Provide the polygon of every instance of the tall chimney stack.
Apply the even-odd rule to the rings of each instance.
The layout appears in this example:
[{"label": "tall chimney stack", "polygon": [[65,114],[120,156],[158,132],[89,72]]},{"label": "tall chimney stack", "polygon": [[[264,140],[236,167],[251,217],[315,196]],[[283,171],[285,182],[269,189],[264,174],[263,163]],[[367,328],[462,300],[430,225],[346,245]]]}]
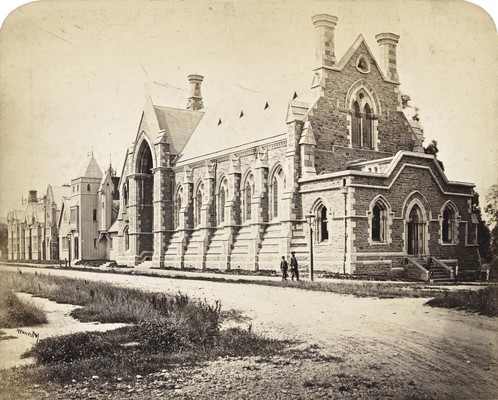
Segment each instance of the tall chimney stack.
[{"label": "tall chimney stack", "polygon": [[204,108],[202,96],[201,91],[201,84],[204,78],[203,75],[193,74],[188,76],[188,79],[190,83],[190,97],[188,98],[187,109],[196,111]]},{"label": "tall chimney stack", "polygon": [[395,34],[391,33],[380,33],[375,37],[377,41],[380,48],[381,56],[381,66],[388,79],[395,82],[399,82],[399,78],[397,70],[397,61],[396,48],[399,40],[399,36]]},{"label": "tall chimney stack", "polygon": [[38,201],[37,198],[37,191],[35,190],[30,190],[28,196],[28,203],[36,203]]},{"label": "tall chimney stack", "polygon": [[316,34],[316,59],[317,63],[316,67],[318,68],[326,66],[332,66],[336,64],[334,40],[334,32],[338,19],[337,17],[326,14],[319,14],[312,17],[312,22],[315,28]]}]

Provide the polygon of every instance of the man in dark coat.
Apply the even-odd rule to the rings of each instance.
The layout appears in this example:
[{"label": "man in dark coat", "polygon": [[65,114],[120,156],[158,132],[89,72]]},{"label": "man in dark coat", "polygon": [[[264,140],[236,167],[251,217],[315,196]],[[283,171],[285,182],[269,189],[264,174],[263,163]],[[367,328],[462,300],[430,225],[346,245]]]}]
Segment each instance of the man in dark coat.
[{"label": "man in dark coat", "polygon": [[298,262],[295,256],[295,252],[291,252],[290,266],[291,270],[291,280],[294,280],[295,277],[298,282],[299,280]]},{"label": "man in dark coat", "polygon": [[288,273],[287,275],[288,268],[288,264],[286,260],[285,261],[285,256],[282,256],[282,260],[280,264],[280,268],[282,273],[282,281],[287,280],[287,279]]}]

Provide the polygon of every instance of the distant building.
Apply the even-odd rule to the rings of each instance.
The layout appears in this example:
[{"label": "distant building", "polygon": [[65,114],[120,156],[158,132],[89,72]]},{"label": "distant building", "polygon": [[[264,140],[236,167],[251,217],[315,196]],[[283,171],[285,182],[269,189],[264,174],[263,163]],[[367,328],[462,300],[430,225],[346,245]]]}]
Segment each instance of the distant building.
[{"label": "distant building", "polygon": [[296,93],[291,100],[257,94],[205,108],[201,90],[203,76],[190,74],[190,96],[185,110],[159,106],[147,100],[136,136],[127,153],[120,184],[120,205],[118,219],[111,231],[117,231],[117,263],[132,265],[147,262],[159,266],[258,270],[278,268],[280,256],[295,251],[303,266],[307,265],[309,232],[305,217],[309,212],[315,217],[312,240],[315,253],[315,268],[334,272],[411,277],[428,280],[434,272],[450,279],[457,264],[460,269],[476,269],[478,261],[476,226],[470,213],[474,184],[449,181],[433,155],[424,154],[423,135],[417,115],[411,115],[400,93],[397,66],[398,35],[384,32],[376,36],[381,57],[378,62],[361,34],[341,59],[336,59],[334,32],[338,18],[321,14],[312,18],[316,34],[316,63],[310,93]]},{"label": "distant building", "polygon": [[69,193],[70,188],[67,186],[60,187],[48,185],[46,193],[43,198],[38,198],[36,189],[29,191],[28,199],[16,210],[9,212],[7,217],[8,231],[8,260],[59,260],[58,228],[57,224],[62,204],[63,197]]},{"label": "distant building", "polygon": [[108,230],[116,219],[119,205],[117,201],[119,197],[118,186],[119,179],[110,166],[104,175],[92,153],[90,157],[84,164],[77,177],[71,180],[71,195],[64,199],[61,217],[59,221],[59,237],[61,258],[73,261],[80,260],[108,260],[110,256],[111,239]]}]

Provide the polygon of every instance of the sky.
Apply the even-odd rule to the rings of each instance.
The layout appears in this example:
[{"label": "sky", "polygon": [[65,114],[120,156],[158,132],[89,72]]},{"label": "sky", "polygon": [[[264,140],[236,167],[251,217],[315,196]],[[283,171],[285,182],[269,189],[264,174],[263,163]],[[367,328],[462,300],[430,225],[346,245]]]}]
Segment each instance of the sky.
[{"label": "sky", "polygon": [[497,84],[498,44],[495,24],[489,14],[476,5],[462,1],[389,0],[305,1],[145,1],[65,1],[49,0],[26,4],[14,10],[23,0],[2,2],[3,17],[13,10],[4,21],[0,34],[0,216],[19,206],[31,188],[43,196],[48,184],[61,185],[75,178],[91,150],[103,169],[111,162],[120,174],[126,150],[135,138],[146,98],[150,95],[156,105],[185,108],[188,95],[187,74],[198,73],[205,76],[202,88],[205,106],[221,101],[236,101],[238,96],[253,92],[292,94],[310,86],[314,64],[315,38],[311,18],[316,13],[327,13],[339,17],[335,33],[336,56],[339,60],[359,34],[363,34],[375,56],[379,55],[375,34],[390,31],[401,36],[398,46],[398,68],[402,93],[408,94],[419,110],[427,144],[436,139],[448,179],[475,183],[477,192],[483,194],[498,181],[498,92]]}]

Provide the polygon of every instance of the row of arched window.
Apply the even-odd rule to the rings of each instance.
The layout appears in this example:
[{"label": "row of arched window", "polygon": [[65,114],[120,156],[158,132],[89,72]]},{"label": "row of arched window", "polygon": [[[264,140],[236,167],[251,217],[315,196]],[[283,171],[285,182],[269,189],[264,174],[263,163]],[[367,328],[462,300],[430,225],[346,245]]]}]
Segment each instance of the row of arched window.
[{"label": "row of arched window", "polygon": [[[387,243],[388,237],[388,226],[389,222],[388,213],[388,207],[383,201],[379,199],[375,203],[372,209],[371,216],[370,234],[369,232],[371,242],[378,243]],[[449,203],[443,209],[441,225],[441,242],[444,244],[455,244],[458,235],[457,228],[457,217],[458,213],[455,207]],[[315,218],[315,241],[322,242],[329,240],[328,217],[328,211],[326,206],[321,203],[316,207]],[[409,217],[409,223],[416,225],[420,225],[423,220],[419,207],[413,207],[410,212]]]},{"label": "row of arched window", "polygon": [[[285,184],[285,176],[282,167],[278,166],[274,171],[270,179],[270,183],[268,186],[268,215],[270,220],[278,219],[280,215],[281,198]],[[253,173],[249,171],[240,187],[241,219],[242,223],[247,222],[252,220],[252,203],[255,193],[255,179]],[[216,223],[220,225],[225,223],[227,219],[225,206],[228,196],[228,181],[226,177],[222,177],[218,186],[215,197]],[[195,189],[193,197],[194,198],[193,207],[194,227],[201,225],[201,211],[204,200],[205,190],[203,182],[200,182]],[[180,219],[180,210],[183,203],[184,195],[183,187],[181,185],[177,190],[174,201],[174,227],[178,228]]]}]

